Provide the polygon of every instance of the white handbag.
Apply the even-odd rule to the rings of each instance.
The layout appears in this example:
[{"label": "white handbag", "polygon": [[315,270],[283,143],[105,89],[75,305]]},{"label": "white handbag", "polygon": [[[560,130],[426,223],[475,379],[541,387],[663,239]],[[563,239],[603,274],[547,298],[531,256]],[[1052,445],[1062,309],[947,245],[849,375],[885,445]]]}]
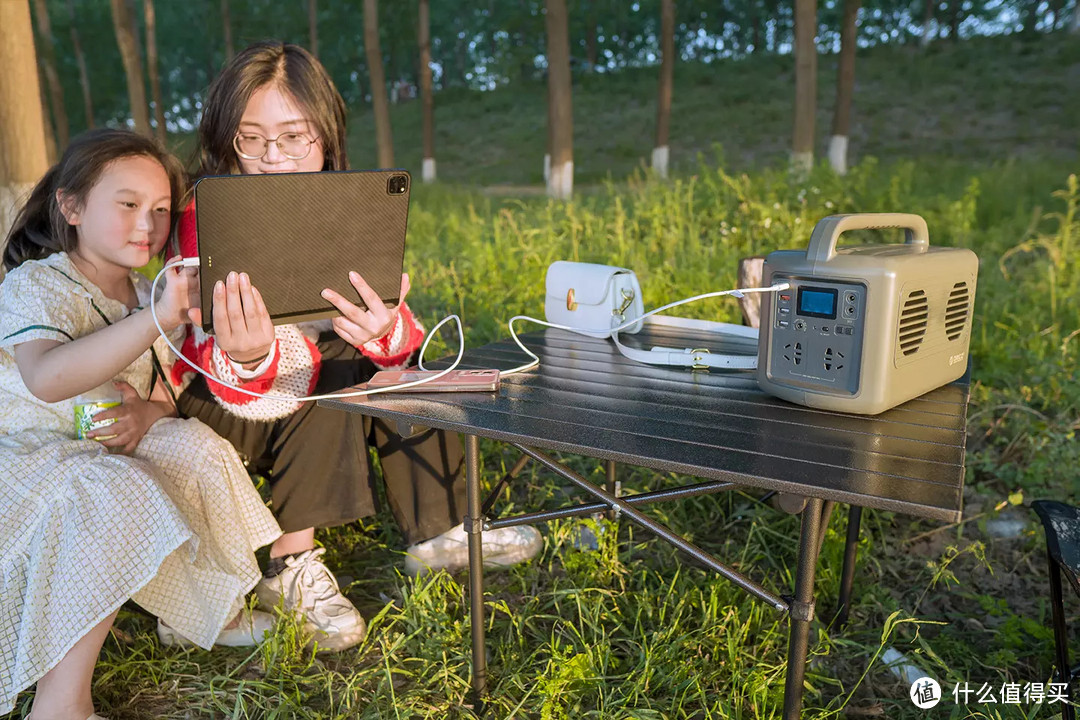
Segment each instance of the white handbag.
[{"label": "white handbag", "polygon": [[[645,314],[639,283],[634,273],[626,268],[582,262],[556,261],[548,267],[545,282],[545,316],[548,322],[574,328],[577,332],[597,338],[611,337],[610,329]],[[630,333],[640,332],[643,323],[638,322],[620,331]]]},{"label": "white handbag", "polygon": [[603,328],[613,328],[643,316],[645,312],[639,282],[632,270],[613,266],[556,260],[548,269],[545,282],[545,315],[547,322],[572,328],[576,332],[598,338],[611,338],[622,355],[630,359],[647,364],[726,369],[754,369],[757,365],[757,329],[734,324],[655,315],[649,322],[685,329],[702,330],[723,334],[748,354],[712,354],[708,349],[655,347],[648,350],[630,348],[619,342],[618,333],[638,333],[645,323],[637,322],[614,333]]}]

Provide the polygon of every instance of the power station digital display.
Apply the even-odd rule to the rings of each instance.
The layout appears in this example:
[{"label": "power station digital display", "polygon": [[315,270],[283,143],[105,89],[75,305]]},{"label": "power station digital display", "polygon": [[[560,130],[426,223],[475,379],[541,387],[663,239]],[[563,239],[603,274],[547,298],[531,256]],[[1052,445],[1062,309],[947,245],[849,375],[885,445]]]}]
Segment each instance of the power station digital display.
[{"label": "power station digital display", "polygon": [[835,319],[837,315],[837,301],[838,293],[836,289],[801,287],[798,292],[797,314],[812,317],[831,319]]}]

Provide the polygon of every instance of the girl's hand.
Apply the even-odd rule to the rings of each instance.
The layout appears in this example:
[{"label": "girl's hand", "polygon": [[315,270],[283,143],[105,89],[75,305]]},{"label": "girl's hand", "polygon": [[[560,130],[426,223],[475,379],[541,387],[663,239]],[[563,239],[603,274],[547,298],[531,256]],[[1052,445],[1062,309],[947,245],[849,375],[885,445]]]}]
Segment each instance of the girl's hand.
[{"label": "girl's hand", "polygon": [[[357,272],[349,272],[349,278],[351,283],[367,306],[366,310],[362,309],[331,289],[324,289],[321,295],[341,312],[343,316],[333,318],[332,325],[337,334],[355,347],[359,347],[365,343],[383,336],[393,328],[399,312],[398,306],[387,307],[376,293]],[[409,275],[403,274],[401,280],[399,303],[403,303],[410,288]]]},{"label": "girl's hand", "polygon": [[87,433],[85,437],[93,439],[102,438],[101,444],[125,455],[132,455],[138,444],[154,422],[170,414],[167,408],[161,404],[143,400],[134,388],[125,382],[117,381],[112,384],[122,393],[122,405],[98,412],[93,419],[99,421],[116,418],[116,422],[102,428]]},{"label": "girl's hand", "polygon": [[215,285],[213,295],[213,322],[217,346],[227,353],[235,362],[243,363],[266,355],[270,350],[275,337],[274,327],[260,293],[251,283],[247,274],[231,272],[224,283],[220,281]]},{"label": "girl's hand", "polygon": [[[192,306],[198,307],[198,268],[177,266],[165,272],[165,288],[161,298],[155,302],[156,315],[163,328],[167,330],[171,330],[189,321]],[[166,262],[178,261],[181,257],[177,256]]]}]

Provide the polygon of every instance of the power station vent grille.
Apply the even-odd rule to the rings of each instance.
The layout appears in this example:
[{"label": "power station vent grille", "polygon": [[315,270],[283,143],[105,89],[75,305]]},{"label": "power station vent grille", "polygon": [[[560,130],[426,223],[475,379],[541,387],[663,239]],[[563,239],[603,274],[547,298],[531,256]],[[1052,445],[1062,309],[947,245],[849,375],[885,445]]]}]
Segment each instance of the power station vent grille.
[{"label": "power station vent grille", "polygon": [[948,298],[945,310],[945,332],[948,340],[955,341],[961,337],[965,328],[969,311],[970,299],[970,291],[966,282],[958,282],[953,287]]},{"label": "power station vent grille", "polygon": [[900,316],[898,336],[899,347],[904,356],[914,355],[919,350],[927,331],[928,309],[928,301],[924,290],[914,290],[909,293],[903,304]]}]

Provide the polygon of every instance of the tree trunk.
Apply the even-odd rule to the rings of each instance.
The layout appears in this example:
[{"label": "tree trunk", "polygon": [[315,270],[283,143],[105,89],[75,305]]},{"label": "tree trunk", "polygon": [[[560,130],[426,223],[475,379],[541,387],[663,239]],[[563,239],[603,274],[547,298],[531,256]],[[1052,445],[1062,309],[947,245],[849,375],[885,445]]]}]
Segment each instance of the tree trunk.
[{"label": "tree trunk", "polygon": [[922,25],[922,33],[920,39],[920,45],[924,47],[928,46],[933,39],[931,35],[937,0],[926,0],[925,5],[924,17]]},{"label": "tree trunk", "polygon": [[761,43],[761,12],[756,2],[751,5],[751,39],[753,47],[753,52],[760,52],[764,50]]},{"label": "tree trunk", "polygon": [[4,243],[17,212],[32,187],[48,169],[39,80],[30,9],[27,0],[6,0],[0,3],[0,81],[0,246]]},{"label": "tree trunk", "polygon": [[229,5],[229,0],[222,0],[220,5],[223,27],[223,32],[225,47],[226,62],[228,62],[235,56],[235,49],[233,43]]},{"label": "tree trunk", "polygon": [[433,83],[431,65],[429,0],[419,0],[419,18],[418,33],[420,57],[419,75],[422,106],[422,143],[423,147],[422,176],[424,182],[433,182],[436,178],[436,164],[434,150],[434,110]]},{"label": "tree trunk", "polygon": [[317,59],[319,55],[318,50],[317,10],[317,0],[308,0],[309,39],[309,49],[312,55]]},{"label": "tree trunk", "polygon": [[1021,33],[1026,36],[1030,36],[1035,34],[1037,30],[1038,14],[1038,10],[1041,0],[1027,0],[1027,5],[1025,9]]},{"label": "tree trunk", "polygon": [[67,4],[71,23],[70,32],[76,60],[78,68],[86,118],[86,128],[94,128],[94,119],[91,92],[87,68],[78,33],[73,0],[67,0]]},{"label": "tree trunk", "polygon": [[48,91],[48,97],[51,102],[53,123],[56,131],[56,138],[59,148],[66,147],[69,137],[69,130],[68,121],[64,104],[63,91],[57,70],[56,54],[48,12],[45,0],[34,0],[34,13],[36,17],[38,30],[38,37],[41,42],[41,59]]},{"label": "tree trunk", "polygon": [[652,168],[663,178],[668,177],[669,143],[669,128],[673,89],[673,74],[675,59],[675,50],[674,35],[675,15],[674,0],[661,0],[661,60],[658,87],[656,136],[652,157]]},{"label": "tree trunk", "polygon": [[962,6],[962,0],[950,0],[950,7],[949,23],[950,31],[949,40],[955,43],[959,40],[959,27],[961,22]]},{"label": "tree trunk", "polygon": [[572,89],[570,67],[568,18],[565,0],[546,0],[546,22],[548,73],[551,132],[551,164],[547,189],[548,196],[567,200],[572,196],[573,182],[573,146]]},{"label": "tree trunk", "polygon": [[837,89],[829,151],[829,161],[834,171],[842,176],[847,172],[847,153],[855,72],[857,29],[856,23],[861,0],[844,0],[841,30],[841,47],[838,64],[837,79]]},{"label": "tree trunk", "polygon": [[136,132],[147,136],[151,135],[143,77],[142,65],[139,57],[133,20],[125,0],[111,0],[113,24],[124,67],[132,116]]},{"label": "tree trunk", "polygon": [[369,72],[376,134],[378,167],[387,168],[394,166],[394,159],[387,93],[379,39],[377,0],[364,0],[364,43]]},{"label": "tree trunk", "polygon": [[159,76],[157,48],[156,41],[156,24],[154,6],[154,0],[144,0],[144,7],[147,59],[147,68],[149,76],[155,117],[155,137],[164,144],[167,138],[167,129]]},{"label": "tree trunk", "polygon": [[51,166],[58,160],[58,147],[55,130],[51,121],[49,107],[46,92],[45,70],[43,61],[38,58],[38,77],[39,99],[42,112],[42,125],[45,137],[47,162]]},{"label": "tree trunk", "polygon": [[585,38],[585,58],[588,72],[595,72],[598,59],[598,34],[597,21],[595,7],[595,0],[590,0],[586,19]]},{"label": "tree trunk", "polygon": [[496,35],[499,23],[495,20],[496,16],[496,4],[495,0],[488,0],[487,18],[489,23],[493,23],[494,27],[488,27],[486,22],[484,29],[488,36],[488,46],[491,63],[494,64],[498,55],[498,43]]},{"label": "tree trunk", "polygon": [[817,11],[816,0],[795,0],[795,116],[791,165],[797,176],[804,177],[808,175],[813,163],[815,132],[817,54],[815,44]]}]

